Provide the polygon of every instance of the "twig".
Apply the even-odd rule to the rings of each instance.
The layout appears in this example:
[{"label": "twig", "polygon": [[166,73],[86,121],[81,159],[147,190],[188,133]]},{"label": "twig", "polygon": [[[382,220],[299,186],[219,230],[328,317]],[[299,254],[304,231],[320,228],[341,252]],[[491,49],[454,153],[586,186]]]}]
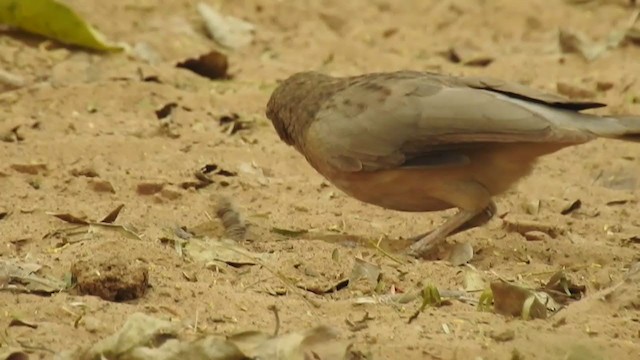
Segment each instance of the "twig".
[{"label": "twig", "polygon": [[279,334],[280,325],[280,321],[279,314],[277,307],[275,305],[271,305],[267,308],[270,310],[274,313],[275,321],[275,327],[273,336],[275,337],[276,336]]},{"label": "twig", "polygon": [[380,247],[379,245],[383,239],[382,237],[377,241],[379,242],[375,243],[374,242],[370,240],[368,241],[370,245],[378,251],[384,256],[399,264],[404,264],[404,262],[398,259],[394,256],[385,250]]}]

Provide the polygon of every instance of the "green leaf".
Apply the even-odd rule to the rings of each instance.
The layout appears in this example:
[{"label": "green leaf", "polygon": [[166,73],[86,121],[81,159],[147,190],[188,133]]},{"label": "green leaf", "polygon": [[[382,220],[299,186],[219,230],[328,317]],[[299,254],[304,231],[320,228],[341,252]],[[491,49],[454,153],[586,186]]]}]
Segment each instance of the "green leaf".
[{"label": "green leaf", "polygon": [[79,46],[95,50],[106,51],[117,51],[124,50],[122,46],[108,42],[102,34],[95,29],[71,9],[64,5],[53,0],[0,0],[0,23],[16,27],[25,31],[59,41],[66,44]]}]

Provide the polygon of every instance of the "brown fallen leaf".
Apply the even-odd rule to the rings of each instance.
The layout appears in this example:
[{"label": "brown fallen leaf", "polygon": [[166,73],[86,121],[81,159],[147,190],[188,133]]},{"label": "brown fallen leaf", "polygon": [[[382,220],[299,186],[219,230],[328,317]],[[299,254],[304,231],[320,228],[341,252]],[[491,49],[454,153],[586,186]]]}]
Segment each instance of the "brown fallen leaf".
[{"label": "brown fallen leaf", "polygon": [[166,184],[165,182],[141,182],[143,183],[139,183],[136,187],[136,190],[137,194],[146,196],[151,195],[158,193],[163,190],[163,189]]},{"label": "brown fallen leaf", "polygon": [[214,50],[195,58],[190,58],[178,63],[176,67],[189,70],[199,75],[213,80],[220,79],[229,79],[230,77],[228,73],[228,63],[227,56],[220,52]]},{"label": "brown fallen leaf", "polygon": [[125,206],[124,204],[120,204],[106,216],[101,220],[99,221],[102,223],[106,223],[111,224],[115,222],[121,211],[124,207]]},{"label": "brown fallen leaf", "polygon": [[517,317],[521,316],[525,319],[547,318],[547,308],[540,300],[533,291],[525,288],[502,281],[494,281],[490,285],[493,296],[494,306],[494,311],[499,314]]},{"label": "brown fallen leaf", "polygon": [[556,89],[559,94],[566,96],[572,99],[589,99],[593,98],[597,95],[594,91],[575,85],[564,82],[559,81],[556,85]]},{"label": "brown fallen leaf", "polygon": [[159,109],[154,111],[157,118],[158,119],[163,119],[171,115],[173,111],[178,105],[177,103],[173,102],[166,104]]},{"label": "brown fallen leaf", "polygon": [[[83,217],[79,217],[68,213],[53,213],[47,212],[47,214],[66,222],[77,226],[55,230],[45,235],[45,238],[61,235],[65,236],[65,243],[67,242],[66,237],[81,235],[84,237],[80,241],[87,240],[86,235],[93,234],[102,231],[116,231],[130,238],[136,239],[140,239],[137,230],[131,226],[115,224],[106,221],[115,221],[115,220],[124,206],[123,204],[119,205],[100,221],[93,221],[87,220]],[[64,243],[59,245],[61,246],[65,244]]]},{"label": "brown fallen leaf", "polygon": [[350,280],[348,278],[344,278],[329,284],[325,282],[316,280],[309,282],[301,282],[295,285],[299,288],[318,295],[324,295],[334,293],[341,290],[345,289],[350,284]]},{"label": "brown fallen leaf", "polygon": [[17,126],[13,126],[8,129],[4,130],[0,130],[0,141],[12,143],[15,142],[19,142],[24,141],[24,137],[19,131],[21,125],[15,125]]},{"label": "brown fallen leaf", "polygon": [[11,167],[14,170],[21,173],[32,175],[36,175],[40,174],[45,173],[48,171],[47,165],[43,163],[35,163],[31,164],[12,164]]},{"label": "brown fallen leaf", "polygon": [[96,179],[90,179],[88,183],[92,190],[97,192],[104,193],[111,193],[115,195],[116,191],[114,187],[110,182],[106,180]]},{"label": "brown fallen leaf", "polygon": [[80,217],[67,213],[48,213],[48,214],[68,223],[72,224],[81,225],[89,225],[90,223],[89,221],[85,220],[85,218],[84,217]]},{"label": "brown fallen leaf", "polygon": [[605,81],[597,81],[596,85],[596,89],[599,91],[604,92],[611,90],[614,86],[614,84],[613,82]]},{"label": "brown fallen leaf", "polygon": [[243,120],[238,113],[232,113],[230,114],[221,116],[218,120],[220,125],[223,129],[223,132],[229,135],[233,135],[240,131],[249,129],[252,125],[252,122]]},{"label": "brown fallen leaf", "polygon": [[538,290],[547,292],[557,302],[564,305],[571,301],[576,301],[582,299],[586,292],[586,286],[582,285],[577,285],[569,279],[565,272],[559,271],[551,276],[549,280],[544,287]]},{"label": "brown fallen leaf", "polygon": [[13,318],[8,325],[8,327],[28,327],[33,329],[37,329],[39,327],[36,323],[17,318]]},{"label": "brown fallen leaf", "polygon": [[574,201],[565,206],[560,212],[563,215],[567,215],[581,208],[582,204],[581,200],[579,199],[578,199]]},{"label": "brown fallen leaf", "polygon": [[446,58],[450,61],[454,63],[459,63],[466,66],[481,67],[485,67],[491,64],[495,60],[493,57],[483,54],[477,50],[469,47],[466,48],[462,47],[450,47],[444,54]]}]

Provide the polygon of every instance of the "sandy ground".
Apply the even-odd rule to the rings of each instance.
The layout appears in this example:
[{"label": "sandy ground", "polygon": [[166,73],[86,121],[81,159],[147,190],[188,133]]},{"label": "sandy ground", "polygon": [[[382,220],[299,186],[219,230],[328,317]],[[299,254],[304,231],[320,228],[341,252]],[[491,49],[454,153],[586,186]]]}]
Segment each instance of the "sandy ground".
[{"label": "sandy ground", "polygon": [[[632,277],[613,290],[639,258],[640,214],[640,145],[602,140],[549,155],[513,190],[497,199],[500,214],[510,221],[534,221],[558,228],[558,235],[531,242],[517,232],[506,231],[498,217],[484,227],[455,235],[449,243],[471,243],[476,253],[470,263],[487,281],[499,277],[532,286],[545,282],[553,272],[563,269],[576,284],[586,285],[586,297],[547,319],[528,321],[477,310],[474,305],[454,300],[447,306],[429,308],[409,325],[408,320],[420,305],[418,301],[403,305],[373,304],[354,306],[354,299],[371,291],[353,286],[322,295],[289,287],[271,271],[277,268],[291,283],[326,289],[351,273],[356,256],[381,267],[384,280],[378,293],[415,291],[430,283],[444,290],[461,290],[468,267],[451,265],[448,261],[417,261],[402,254],[402,238],[429,230],[452,213],[407,214],[384,210],[350,199],[321,178],[294,150],[280,142],[264,114],[265,104],[278,79],[297,71],[313,69],[339,75],[408,69],[491,76],[521,82],[546,91],[556,92],[558,81],[586,90],[588,98],[610,104],[597,112],[640,114],[640,46],[629,44],[610,50],[592,62],[558,50],[559,27],[585,33],[590,39],[605,40],[612,30],[624,27],[634,11],[625,1],[594,1],[577,5],[558,0],[328,1],[221,1],[221,11],[250,21],[258,27],[253,44],[228,54],[232,79],[212,81],[174,65],[218,47],[205,34],[193,0],[67,1],[110,38],[132,44],[144,42],[159,54],[155,65],[122,54],[103,55],[47,44],[41,38],[4,33],[0,38],[0,65],[7,71],[20,74],[38,85],[1,93],[0,130],[6,134],[17,125],[20,141],[9,135],[0,144],[0,211],[9,213],[0,220],[0,257],[43,264],[41,272],[62,280],[78,262],[128,264],[133,271],[143,267],[148,273],[135,275],[142,281],[148,279],[149,287],[141,298],[116,303],[67,291],[48,296],[0,291],[2,342],[30,350],[35,357],[50,358],[53,352],[86,345],[115,332],[134,311],[198,324],[198,331],[223,335],[250,329],[272,330],[276,323],[270,305],[279,308],[281,332],[296,331],[323,324],[334,327],[359,350],[377,359],[566,359],[640,358],[640,279]],[[227,196],[248,224],[248,240],[241,245],[256,253],[268,255],[263,266],[219,266],[216,271],[182,259],[172,246],[159,241],[176,225],[191,229],[208,222],[217,195]],[[143,238],[134,239],[112,231],[102,231],[80,239],[48,234],[67,225],[47,213],[69,213],[98,221],[121,203],[125,207],[116,222],[134,226]],[[466,66],[442,56],[451,46],[495,59],[487,66]],[[213,184],[199,189],[183,189],[180,184],[195,181],[194,172],[209,164],[234,173],[229,176],[213,172]],[[163,131],[154,111],[171,102],[177,102],[169,132]],[[249,126],[231,135],[219,120],[234,113]],[[163,190],[149,196],[138,193],[139,184],[155,184]],[[380,239],[399,263],[368,245]],[[37,328],[8,325],[16,316],[37,324]],[[560,212],[577,199],[583,206],[564,216]],[[285,236],[273,228],[313,231]],[[367,313],[370,318],[361,326],[352,326]],[[142,77],[157,77],[157,81],[142,81]],[[43,164],[24,170],[23,164]]]}]

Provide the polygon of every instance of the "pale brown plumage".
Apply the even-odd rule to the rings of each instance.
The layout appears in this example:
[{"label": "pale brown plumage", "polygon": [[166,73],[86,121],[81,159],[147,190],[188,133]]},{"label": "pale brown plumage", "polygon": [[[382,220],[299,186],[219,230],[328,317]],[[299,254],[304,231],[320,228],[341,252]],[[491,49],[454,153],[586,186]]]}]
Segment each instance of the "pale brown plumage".
[{"label": "pale brown plumage", "polygon": [[405,211],[435,211],[456,207],[461,210],[441,226],[421,237],[411,248],[413,255],[423,255],[449,235],[487,222],[496,210],[492,197],[505,191],[517,181],[530,172],[537,157],[601,137],[640,141],[640,117],[600,117],[578,111],[605,106],[599,103],[573,101],[518,85],[487,78],[462,78],[423,72],[401,71],[389,73],[377,73],[345,78],[336,78],[313,72],[297,73],[285,80],[271,95],[266,112],[281,139],[298,150],[316,170],[344,192],[362,201],[390,209]]}]

